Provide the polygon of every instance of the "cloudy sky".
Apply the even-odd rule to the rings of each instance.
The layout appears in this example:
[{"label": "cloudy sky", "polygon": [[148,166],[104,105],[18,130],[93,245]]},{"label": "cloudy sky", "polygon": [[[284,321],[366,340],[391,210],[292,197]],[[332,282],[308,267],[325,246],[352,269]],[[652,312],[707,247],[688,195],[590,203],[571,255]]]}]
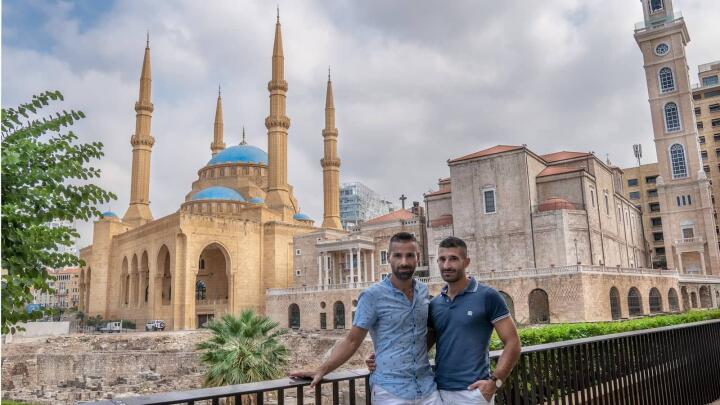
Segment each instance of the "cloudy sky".
[{"label": "cloudy sky", "polygon": [[[540,154],[560,150],[594,151],[622,166],[633,165],[632,144],[642,142],[647,163],[655,160],[641,55],[633,38],[633,24],[643,18],[639,0],[453,1],[280,1],[291,126],[289,140],[289,177],[303,210],[317,220],[322,218],[321,136],[327,66],[332,66],[341,160],[341,182],[361,181],[393,201],[403,193],[417,201],[449,172],[445,160],[498,144],[525,144]],[[146,32],[150,30],[154,106],[152,133],[156,140],[153,150],[150,193],[152,212],[157,219],[177,210],[209,156],[218,83],[223,89],[226,144],[238,144],[243,124],[247,128],[248,142],[266,149],[267,88],[275,20],[275,2],[230,0],[100,1],[2,0],[2,107],[13,106],[46,89],[58,89],[66,96],[62,108],[83,110],[88,116],[75,127],[82,141],[102,140],[107,156],[97,164],[104,172],[99,184],[118,195],[118,200],[100,208],[124,213],[128,204],[134,111]],[[682,10],[692,38],[687,51],[693,81],[697,81],[697,65],[719,59],[720,0],[675,0],[675,8]],[[79,224],[83,246],[91,241],[90,225]]]}]

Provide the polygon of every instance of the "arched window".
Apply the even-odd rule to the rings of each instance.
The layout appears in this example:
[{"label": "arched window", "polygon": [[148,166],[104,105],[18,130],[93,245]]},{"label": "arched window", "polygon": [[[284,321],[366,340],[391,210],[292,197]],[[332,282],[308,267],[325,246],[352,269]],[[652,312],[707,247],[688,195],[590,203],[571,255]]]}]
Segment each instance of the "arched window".
[{"label": "arched window", "polygon": [[701,286],[699,290],[700,300],[700,304],[701,308],[711,308],[712,306],[712,299],[709,287],[705,286]]},{"label": "arched window", "polygon": [[334,329],[345,329],[345,310],[344,305],[341,301],[337,301],[334,305]]},{"label": "arched window", "polygon": [[289,328],[298,329],[300,328],[300,310],[297,304],[294,303],[289,306],[288,311],[288,322]]},{"label": "arched window", "polygon": [[610,306],[612,319],[615,320],[621,318],[621,311],[619,291],[615,286],[610,289]]},{"label": "arched window", "polygon": [[670,102],[665,105],[664,109],[664,113],[666,128],[666,132],[671,132],[680,130],[680,121],[678,109],[677,104],[673,102]]},{"label": "arched window", "polygon": [[696,291],[695,293],[694,291],[690,293],[691,304],[692,308],[696,308],[698,307],[697,296]]},{"label": "arched window", "polygon": [[684,152],[684,147],[680,144],[673,144],[670,148],[670,156],[671,160],[672,174],[673,178],[684,178],[688,175],[687,171],[687,167],[686,160]]},{"label": "arched window", "polygon": [[670,311],[674,312],[678,312],[680,309],[679,304],[678,295],[675,289],[674,288],[670,288],[668,294],[668,300]]},{"label": "arched window", "polygon": [[661,0],[650,0],[649,4],[651,13],[652,12],[658,11],[662,9],[663,9],[663,1]]},{"label": "arched window", "polygon": [[639,290],[633,286],[628,293],[628,311],[630,316],[643,316],[642,302]]},{"label": "arched window", "polygon": [[514,303],[511,297],[506,293],[500,290],[500,294],[504,300],[513,319],[515,319]]},{"label": "arched window", "polygon": [[660,87],[661,92],[665,93],[666,92],[674,91],[675,89],[674,81],[672,72],[669,67],[664,67],[659,70],[658,76]]},{"label": "arched window", "polygon": [[207,298],[206,295],[206,291],[207,291],[205,282],[199,279],[196,283],[195,296],[196,300],[204,300]]},{"label": "arched window", "polygon": [[649,301],[650,313],[655,313],[662,312],[662,299],[660,291],[656,287],[652,287],[649,293]]},{"label": "arched window", "polygon": [[544,323],[549,323],[550,321],[549,302],[547,293],[541,289],[534,289],[529,295],[529,323],[533,324]]}]

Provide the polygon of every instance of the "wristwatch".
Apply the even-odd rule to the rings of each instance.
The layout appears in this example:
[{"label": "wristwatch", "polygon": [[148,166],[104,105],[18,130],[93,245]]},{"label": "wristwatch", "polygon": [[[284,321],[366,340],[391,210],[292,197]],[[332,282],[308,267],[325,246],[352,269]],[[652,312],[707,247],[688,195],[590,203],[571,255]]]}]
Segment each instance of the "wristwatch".
[{"label": "wristwatch", "polygon": [[492,373],[490,375],[490,379],[495,382],[495,385],[497,389],[501,388],[503,384],[503,380],[502,380]]}]

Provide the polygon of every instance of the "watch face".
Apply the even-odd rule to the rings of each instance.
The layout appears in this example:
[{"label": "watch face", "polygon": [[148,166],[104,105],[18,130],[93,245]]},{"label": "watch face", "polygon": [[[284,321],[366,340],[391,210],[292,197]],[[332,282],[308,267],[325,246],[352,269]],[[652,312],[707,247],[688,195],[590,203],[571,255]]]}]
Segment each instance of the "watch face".
[{"label": "watch face", "polygon": [[659,44],[658,44],[655,49],[655,53],[660,56],[662,56],[668,53],[669,49],[669,47],[667,44],[663,43]]}]

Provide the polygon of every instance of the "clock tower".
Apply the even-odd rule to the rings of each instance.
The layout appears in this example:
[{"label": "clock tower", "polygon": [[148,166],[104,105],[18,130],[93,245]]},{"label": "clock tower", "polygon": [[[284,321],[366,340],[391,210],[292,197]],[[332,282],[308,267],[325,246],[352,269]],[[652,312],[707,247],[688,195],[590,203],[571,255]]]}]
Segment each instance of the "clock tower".
[{"label": "clock tower", "polygon": [[[659,172],[657,184],[666,257],[668,268],[674,268],[683,273],[720,274],[720,255],[711,200],[710,183],[703,169],[697,137],[691,88],[685,52],[685,48],[690,39],[683,17],[680,13],[673,10],[672,0],[642,0],[644,20],[636,25],[634,35],[643,57]],[[649,213],[648,207],[642,208],[652,216],[658,213]]]}]

